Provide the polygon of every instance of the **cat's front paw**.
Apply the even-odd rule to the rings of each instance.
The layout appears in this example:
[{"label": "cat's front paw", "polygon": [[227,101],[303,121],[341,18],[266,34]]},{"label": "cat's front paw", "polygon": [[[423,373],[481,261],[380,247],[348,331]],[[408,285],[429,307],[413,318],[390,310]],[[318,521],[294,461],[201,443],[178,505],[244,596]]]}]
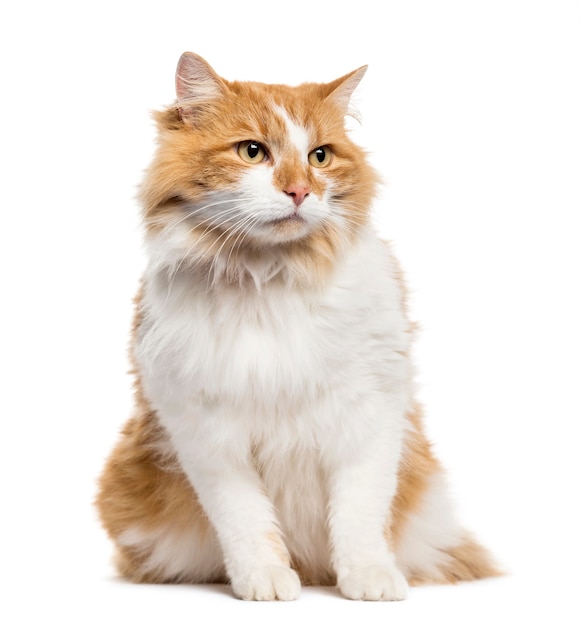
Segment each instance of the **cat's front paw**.
[{"label": "cat's front paw", "polygon": [[259,600],[264,601],[277,600],[286,601],[295,600],[299,597],[301,585],[298,575],[291,568],[280,565],[272,565],[254,569],[246,575],[232,580],[232,590],[236,596],[244,600]]},{"label": "cat's front paw", "polygon": [[403,575],[395,567],[371,566],[363,568],[353,569],[339,579],[338,586],[343,596],[349,599],[356,600],[387,601],[403,600],[407,597],[408,585]]}]

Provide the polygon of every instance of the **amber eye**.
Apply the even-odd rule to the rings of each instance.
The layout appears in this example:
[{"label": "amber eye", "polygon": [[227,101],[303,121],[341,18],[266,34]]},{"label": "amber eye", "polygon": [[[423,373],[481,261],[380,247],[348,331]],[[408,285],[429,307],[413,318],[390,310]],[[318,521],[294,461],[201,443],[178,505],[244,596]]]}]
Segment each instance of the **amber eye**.
[{"label": "amber eye", "polygon": [[266,159],[266,152],[263,146],[258,142],[251,140],[239,142],[237,148],[237,152],[241,159],[248,163],[253,164],[260,163]]},{"label": "amber eye", "polygon": [[313,166],[319,168],[325,167],[330,163],[332,156],[332,152],[329,146],[322,146],[317,148],[310,152],[308,156],[309,162]]}]

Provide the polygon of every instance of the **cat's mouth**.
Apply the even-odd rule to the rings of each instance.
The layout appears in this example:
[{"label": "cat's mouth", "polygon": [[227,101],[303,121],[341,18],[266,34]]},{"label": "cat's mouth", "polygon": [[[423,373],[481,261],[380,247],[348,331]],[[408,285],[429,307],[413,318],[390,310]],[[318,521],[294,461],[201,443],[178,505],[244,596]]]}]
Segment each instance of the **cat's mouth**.
[{"label": "cat's mouth", "polygon": [[268,224],[271,225],[276,226],[284,224],[305,224],[306,220],[299,213],[293,213],[286,216],[280,218],[272,219],[274,220],[269,220]]}]

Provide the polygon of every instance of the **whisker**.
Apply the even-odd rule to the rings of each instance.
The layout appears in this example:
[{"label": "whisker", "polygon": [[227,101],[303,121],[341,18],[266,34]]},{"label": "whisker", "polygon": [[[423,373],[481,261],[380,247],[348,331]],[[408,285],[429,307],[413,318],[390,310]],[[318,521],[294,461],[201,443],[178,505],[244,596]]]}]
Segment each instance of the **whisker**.
[{"label": "whisker", "polygon": [[[252,227],[261,221],[261,216],[253,216],[243,224],[241,226],[240,232],[231,247],[226,262],[226,272],[230,267],[230,261],[231,257],[234,252],[238,253],[246,239],[250,234]],[[253,272],[249,272],[255,283],[258,289],[259,286]]]},{"label": "whisker", "polygon": [[[207,235],[212,229],[213,224],[210,224],[204,231],[201,236],[194,241],[194,242],[182,256],[178,264],[172,268],[168,275],[169,280],[168,293],[167,297],[169,298],[174,281],[179,271],[186,261],[191,262],[192,260],[190,256],[194,249],[199,246]],[[194,232],[196,228],[200,226],[204,222],[221,218],[224,215],[237,211],[242,206],[240,204],[221,212],[197,225],[188,231],[190,234]],[[227,223],[227,219],[221,221],[213,226],[221,226]],[[182,219],[172,225],[173,229],[184,220]],[[209,204],[205,208],[213,205]],[[221,204],[219,203],[214,203],[214,205]]]},{"label": "whisker", "polygon": [[240,224],[246,220],[248,216],[246,215],[240,216],[233,222],[228,219],[217,221],[208,225],[204,231],[196,240],[197,244],[201,243],[212,230],[220,227],[222,231],[211,245],[207,252],[211,251],[214,246],[226,237],[226,241],[230,237],[233,230],[237,230]]},{"label": "whisker", "polygon": [[[234,245],[235,246],[238,239],[243,232],[247,224],[253,222],[253,220],[256,220],[256,216],[252,214],[244,216],[241,220],[239,220],[223,242],[215,256],[215,260],[216,262],[219,258],[223,248],[233,236],[237,235],[237,239],[235,240]],[[230,253],[226,261],[226,269],[227,269],[231,256],[233,249],[233,245],[230,249]]]},{"label": "whisker", "polygon": [[246,232],[243,230],[241,234],[243,235],[241,240],[239,235],[234,243],[231,248],[226,263],[227,267],[229,265],[231,256],[235,249],[238,253],[245,238],[249,235],[251,228],[259,222],[261,218],[258,216],[254,215],[251,221],[242,225],[246,230]]},{"label": "whisker", "polygon": [[199,207],[196,207],[190,211],[176,222],[173,223],[172,226],[176,226],[188,219],[210,208],[234,202],[239,202],[240,200],[236,198],[232,198],[219,201],[209,203]]},{"label": "whisker", "polygon": [[[170,291],[180,271],[186,265],[194,265],[205,261],[209,263],[207,276],[208,284],[215,283],[224,272],[233,278],[236,274],[236,264],[233,259],[248,241],[254,227],[264,219],[263,215],[250,199],[239,197],[218,199],[199,206],[191,207],[186,214],[165,225],[170,229],[178,229],[185,221],[194,220],[185,232],[188,236],[193,236],[193,241],[168,270]],[[352,202],[346,204],[335,202],[331,199],[325,208],[314,206],[309,208],[306,217],[314,220],[314,226],[317,230],[321,229],[336,242],[333,247],[338,245],[342,247],[349,244],[360,229],[360,225],[351,212],[359,214],[367,208],[367,204]],[[265,267],[265,272],[276,271],[276,267]],[[206,214],[213,209],[210,215]]]},{"label": "whisker", "polygon": [[[200,222],[193,227],[189,232],[192,233],[198,228],[202,226],[203,224],[208,223],[208,224],[201,236],[202,239],[205,234],[211,230],[216,227],[220,228],[227,224],[229,220],[227,219],[221,219],[226,216],[234,214],[240,210],[244,205],[240,204],[226,211],[221,212],[218,214]],[[201,241],[201,239],[197,241]]]}]

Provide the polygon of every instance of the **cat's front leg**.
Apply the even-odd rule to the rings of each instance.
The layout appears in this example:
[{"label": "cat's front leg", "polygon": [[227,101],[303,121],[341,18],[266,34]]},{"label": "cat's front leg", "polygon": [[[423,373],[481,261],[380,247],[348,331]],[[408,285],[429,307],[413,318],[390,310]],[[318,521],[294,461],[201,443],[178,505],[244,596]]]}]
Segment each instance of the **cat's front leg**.
[{"label": "cat's front leg", "polygon": [[247,433],[234,421],[224,425],[214,414],[199,419],[166,420],[178,458],[217,534],[233,592],[237,597],[247,600],[294,600],[299,596],[301,584],[298,575],[291,569],[289,555],[277,523],[272,505],[266,494],[260,477],[252,462],[251,448]]},{"label": "cat's front leg", "polygon": [[329,496],[329,522],[334,564],[339,589],[346,598],[358,600],[403,600],[407,595],[408,587],[407,582],[396,566],[394,554],[389,548],[386,536],[386,530],[391,502],[396,490],[400,442],[396,432],[389,433],[386,429],[351,456],[343,456],[341,462],[335,464],[330,473]]}]

